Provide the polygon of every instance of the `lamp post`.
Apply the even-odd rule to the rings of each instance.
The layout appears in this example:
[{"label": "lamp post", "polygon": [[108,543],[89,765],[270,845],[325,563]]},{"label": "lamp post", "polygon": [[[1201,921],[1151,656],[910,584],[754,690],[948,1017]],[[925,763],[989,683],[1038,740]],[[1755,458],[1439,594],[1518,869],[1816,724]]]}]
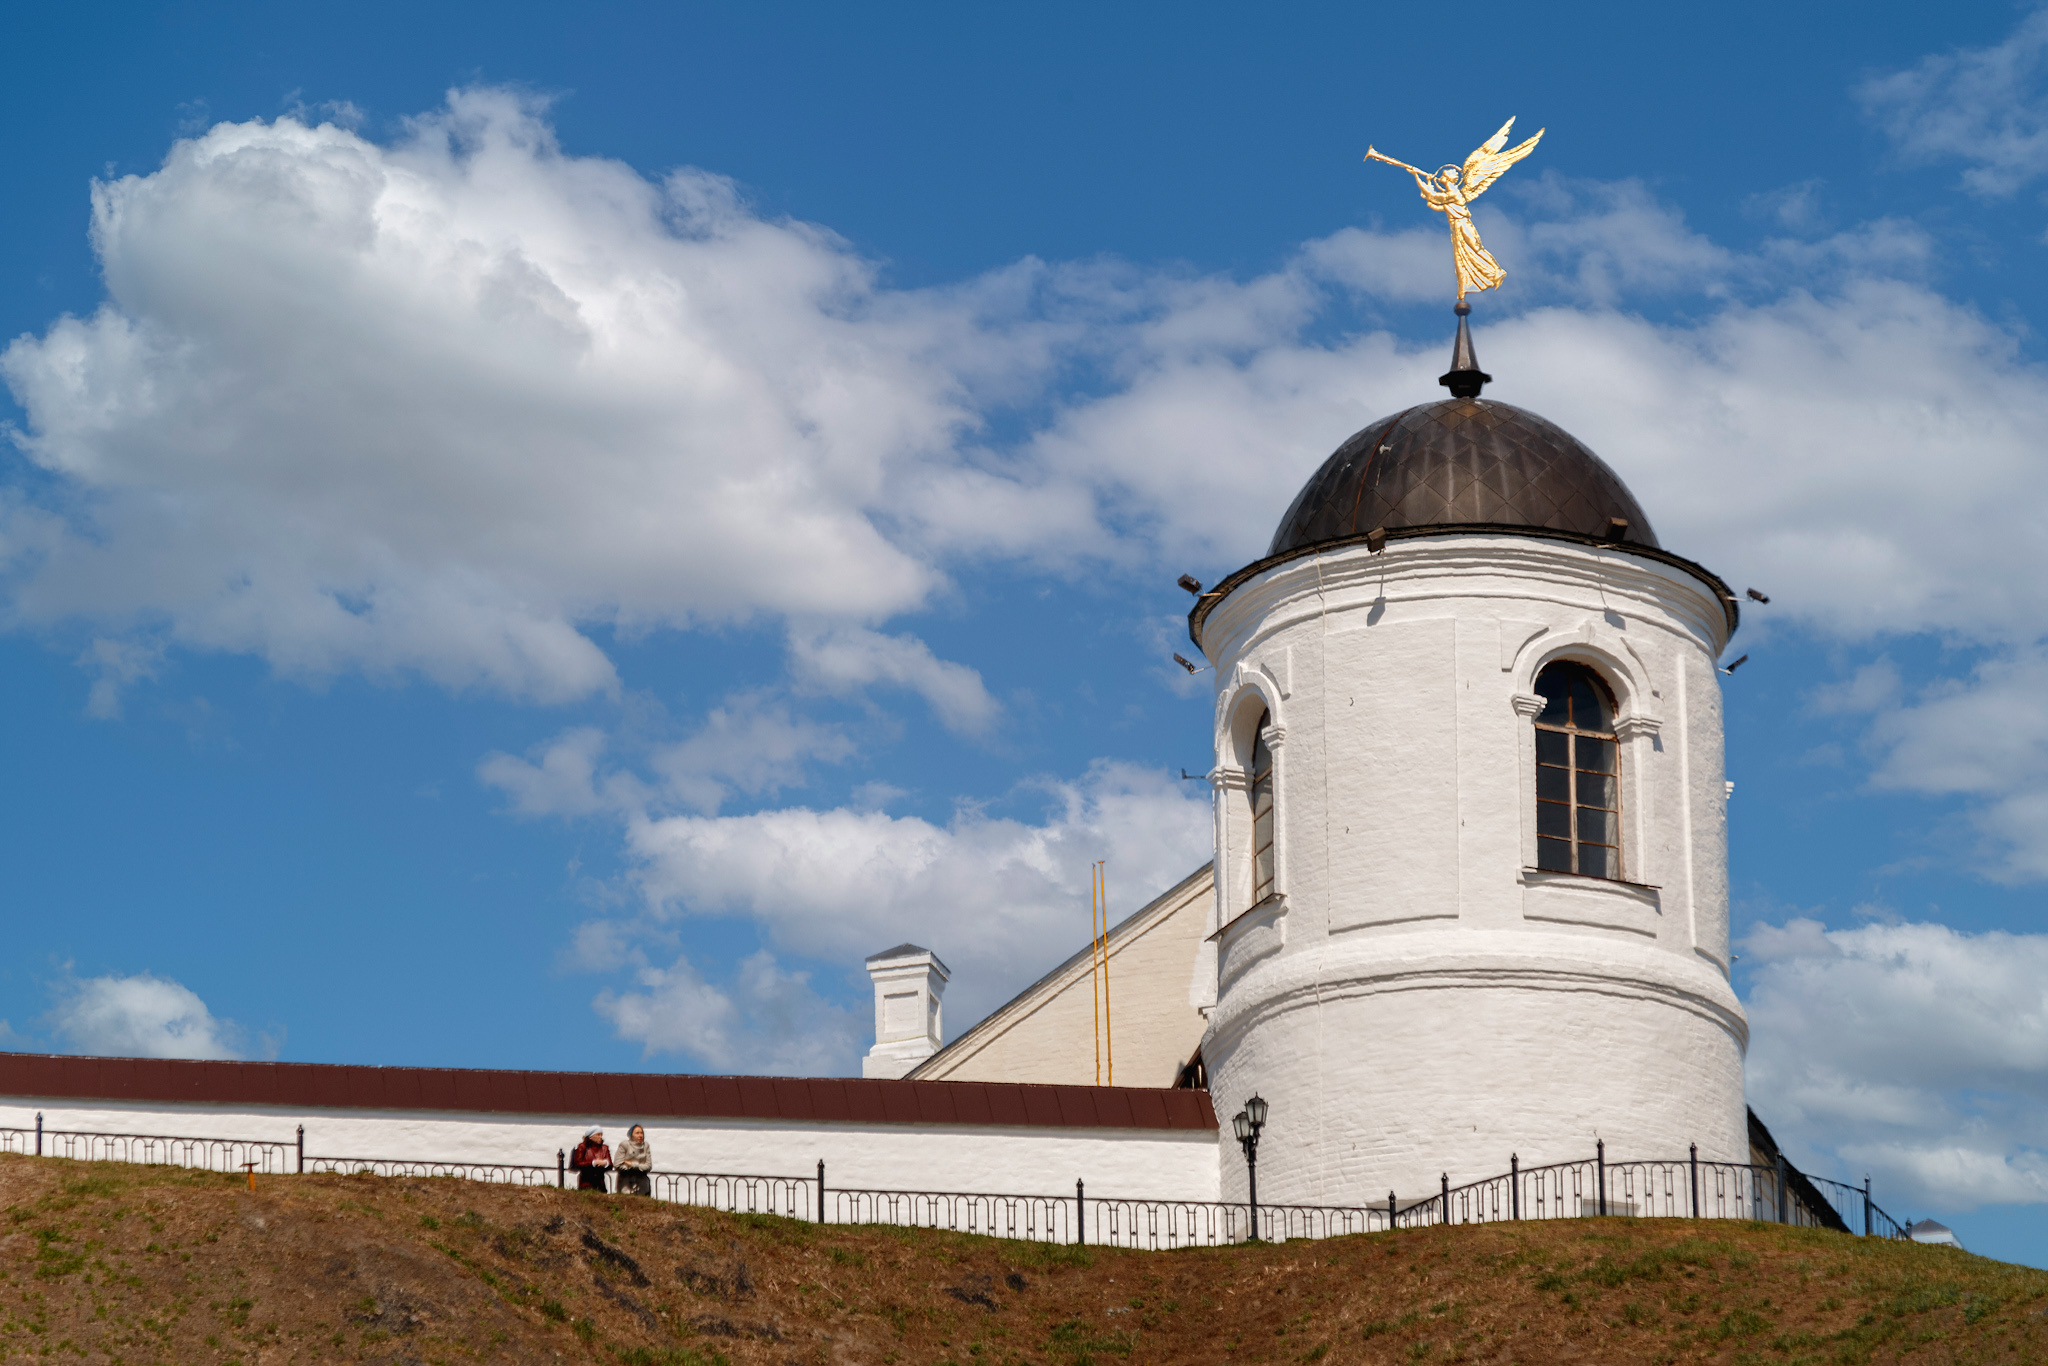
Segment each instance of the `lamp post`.
[{"label": "lamp post", "polygon": [[1233,1119],[1233,1131],[1245,1154],[1247,1164],[1249,1201],[1252,1241],[1259,1241],[1258,1205],[1256,1179],[1256,1155],[1260,1134],[1266,1122],[1269,1105],[1255,1093]]}]

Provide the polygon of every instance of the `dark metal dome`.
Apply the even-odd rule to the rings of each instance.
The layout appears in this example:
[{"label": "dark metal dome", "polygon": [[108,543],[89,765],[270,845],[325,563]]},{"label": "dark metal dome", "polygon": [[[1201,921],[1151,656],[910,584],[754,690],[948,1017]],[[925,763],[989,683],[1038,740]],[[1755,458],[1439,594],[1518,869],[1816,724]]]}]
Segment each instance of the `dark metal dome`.
[{"label": "dark metal dome", "polygon": [[1565,431],[1537,415],[1509,404],[1472,397],[1456,397],[1413,407],[1368,426],[1341,445],[1301,490],[1279,525],[1267,555],[1278,555],[1309,545],[1389,530],[1456,525],[1540,528],[1657,547],[1656,537],[1643,511],[1622,481],[1599,457]]}]

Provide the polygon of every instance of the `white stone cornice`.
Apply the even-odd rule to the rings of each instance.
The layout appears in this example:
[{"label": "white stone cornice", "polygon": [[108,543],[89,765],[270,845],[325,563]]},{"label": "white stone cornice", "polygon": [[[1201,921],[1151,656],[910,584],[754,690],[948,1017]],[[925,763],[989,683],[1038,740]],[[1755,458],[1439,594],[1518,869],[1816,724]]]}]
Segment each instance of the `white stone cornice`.
[{"label": "white stone cornice", "polygon": [[1492,599],[1502,617],[1522,619],[1522,604],[1538,598],[1553,603],[1572,602],[1591,612],[1618,610],[1635,629],[1674,630],[1717,650],[1728,634],[1726,619],[1711,586],[1681,567],[1604,548],[1519,536],[1464,533],[1390,543],[1380,555],[1370,555],[1362,545],[1324,550],[1270,566],[1216,601],[1200,629],[1205,649],[1222,662],[1245,658],[1261,642],[1294,621],[1363,614],[1383,599],[1394,613],[1447,596]]},{"label": "white stone cornice", "polygon": [[1532,720],[1542,712],[1548,704],[1548,699],[1536,694],[1517,693],[1511,696],[1511,704],[1516,713],[1523,718]]},{"label": "white stone cornice", "polygon": [[1657,736],[1661,729],[1661,721],[1657,718],[1640,715],[1634,715],[1620,718],[1615,724],[1615,733],[1622,741],[1631,741],[1640,737],[1644,738]]},{"label": "white stone cornice", "polygon": [[1256,970],[1258,980],[1237,982],[1211,1015],[1211,1037],[1226,1042],[1260,1019],[1350,994],[1404,990],[1430,978],[1462,979],[1469,985],[1501,986],[1520,978],[1523,984],[1555,990],[1595,989],[1673,1004],[1714,1021],[1746,1048],[1749,1026],[1741,1003],[1711,957],[1672,954],[1651,944],[1523,932],[1478,933],[1462,929],[1416,933],[1369,941],[1332,939],[1330,953],[1269,959]]},{"label": "white stone cornice", "polygon": [[1249,787],[1249,776],[1245,770],[1225,766],[1218,764],[1209,775],[1213,787],[1218,790],[1226,790],[1247,791]]}]

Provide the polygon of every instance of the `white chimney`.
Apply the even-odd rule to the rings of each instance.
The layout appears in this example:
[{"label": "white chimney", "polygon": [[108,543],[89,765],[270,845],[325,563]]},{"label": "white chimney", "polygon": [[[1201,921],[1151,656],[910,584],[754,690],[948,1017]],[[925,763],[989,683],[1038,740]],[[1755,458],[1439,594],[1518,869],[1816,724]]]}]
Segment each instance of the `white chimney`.
[{"label": "white chimney", "polygon": [[945,965],[929,950],[907,943],[865,959],[875,990],[875,1045],[863,1059],[863,1077],[898,1079],[939,1050],[942,1040],[941,998],[950,974]]}]

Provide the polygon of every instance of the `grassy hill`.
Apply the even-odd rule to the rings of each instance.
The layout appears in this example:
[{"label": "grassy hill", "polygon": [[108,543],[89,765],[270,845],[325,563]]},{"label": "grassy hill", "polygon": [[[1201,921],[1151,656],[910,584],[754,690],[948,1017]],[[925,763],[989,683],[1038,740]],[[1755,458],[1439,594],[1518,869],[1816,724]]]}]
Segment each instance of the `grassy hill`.
[{"label": "grassy hill", "polygon": [[561,1361],[636,1366],[724,1363],[1683,1362],[2048,1362],[2048,1274],[1955,1252],[1761,1224],[1607,1219],[1407,1231],[1312,1243],[1158,1253],[1052,1247],[885,1227],[826,1227],[573,1192],[509,1189],[459,1181],[316,1176],[244,1179],[171,1169],[0,1156],[0,1360],[195,1363]]}]

